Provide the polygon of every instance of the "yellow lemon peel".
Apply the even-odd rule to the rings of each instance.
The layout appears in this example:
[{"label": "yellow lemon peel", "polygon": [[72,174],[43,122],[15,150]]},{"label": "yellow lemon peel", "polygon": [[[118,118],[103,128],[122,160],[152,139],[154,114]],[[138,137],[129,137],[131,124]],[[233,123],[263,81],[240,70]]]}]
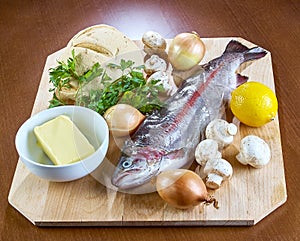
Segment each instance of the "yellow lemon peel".
[{"label": "yellow lemon peel", "polygon": [[230,107],[232,112],[240,122],[252,127],[258,127],[262,126],[271,121],[275,119],[277,113],[278,107],[278,102],[276,97],[273,91],[267,86],[261,83],[252,81],[253,82],[248,82],[241,85],[231,92],[231,96]]}]

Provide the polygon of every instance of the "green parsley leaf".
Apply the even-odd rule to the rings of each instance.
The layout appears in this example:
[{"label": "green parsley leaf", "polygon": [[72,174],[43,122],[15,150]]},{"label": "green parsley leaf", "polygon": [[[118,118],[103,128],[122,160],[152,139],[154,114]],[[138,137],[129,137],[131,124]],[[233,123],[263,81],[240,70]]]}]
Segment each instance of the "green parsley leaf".
[{"label": "green parsley leaf", "polygon": [[49,102],[50,103],[49,108],[53,108],[59,106],[64,105],[64,103],[58,99],[56,95],[55,94],[54,92],[53,97]]},{"label": "green parsley leaf", "polygon": [[82,76],[78,76],[78,79],[79,83],[87,83],[94,79],[95,78],[103,74],[103,67],[102,69],[99,63],[95,63],[90,70],[86,71]]},{"label": "green parsley leaf", "polygon": [[[124,72],[126,69],[130,69],[131,70],[134,64],[135,63],[131,60],[126,61],[123,59],[121,59],[120,64],[121,65],[113,64],[115,63],[110,63],[106,66],[113,69],[118,69],[122,71],[124,74]],[[137,69],[137,67],[133,67],[136,69]]]},{"label": "green parsley leaf", "polygon": [[[49,89],[49,92],[53,92],[57,89],[60,90],[63,88],[71,88],[70,81],[73,79],[77,80],[80,86],[79,88],[84,84],[89,82],[99,76],[104,75],[104,80],[109,80],[109,78],[105,72],[104,72],[99,63],[95,63],[92,68],[87,71],[82,75],[78,75],[76,71],[76,66],[78,63],[74,50],[72,50],[72,57],[68,58],[66,63],[62,61],[57,61],[58,65],[54,68],[50,68],[49,71],[50,78],[49,82],[53,84],[54,87]],[[64,103],[60,101],[55,94],[54,94],[49,107],[50,108],[61,105],[64,105]]]},{"label": "green parsley leaf", "polygon": [[152,80],[152,81],[147,83],[147,84],[135,89],[126,92],[122,97],[119,102],[120,103],[128,104],[133,106],[138,109],[141,113],[146,114],[152,113],[154,110],[158,110],[162,108],[165,104],[160,100],[158,96],[160,92],[164,90],[163,85],[161,84],[156,84],[160,81],[158,80]]},{"label": "green parsley leaf", "polygon": [[96,111],[100,114],[103,115],[107,109],[114,105],[118,103],[126,103],[131,105],[141,110],[144,114],[152,112],[155,109],[160,109],[164,104],[159,100],[158,95],[159,91],[163,88],[162,85],[156,85],[157,81],[147,84],[142,71],[141,71],[144,67],[143,65],[136,67],[133,66],[134,62],[130,60],[127,61],[123,59],[120,61],[120,65],[112,63],[107,64],[108,67],[121,70],[123,74],[122,76],[109,84],[105,85],[103,89],[94,90],[90,90],[89,94],[85,98],[81,99],[81,104]]}]

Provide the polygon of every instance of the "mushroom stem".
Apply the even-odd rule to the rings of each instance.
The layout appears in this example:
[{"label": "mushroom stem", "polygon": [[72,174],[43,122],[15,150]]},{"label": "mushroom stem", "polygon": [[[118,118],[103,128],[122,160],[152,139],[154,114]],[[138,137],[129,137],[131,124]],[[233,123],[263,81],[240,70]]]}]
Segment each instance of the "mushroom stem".
[{"label": "mushroom stem", "polygon": [[205,133],[207,139],[212,139],[216,141],[217,141],[219,150],[221,150],[225,147],[229,145],[233,140],[233,136],[237,134],[237,128],[233,123],[229,123],[225,120],[221,119],[215,119],[209,123],[206,128]]},{"label": "mushroom stem", "polygon": [[228,180],[231,178],[233,171],[232,167],[230,163],[224,159],[220,158],[222,159],[213,159],[208,161],[205,165],[203,170],[203,174],[206,174],[206,180],[205,184],[208,188],[213,189],[218,189],[224,181]]},{"label": "mushroom stem", "polygon": [[241,164],[246,165],[248,164],[242,154],[243,153],[238,153],[240,154],[236,155],[236,158]]},{"label": "mushroom stem", "polygon": [[231,136],[233,136],[237,134],[237,128],[235,124],[231,123],[229,123],[226,129],[227,130],[227,134]]},{"label": "mushroom stem", "polygon": [[215,173],[209,173],[206,180],[206,186],[211,189],[218,189],[220,187],[223,180],[223,177]]}]

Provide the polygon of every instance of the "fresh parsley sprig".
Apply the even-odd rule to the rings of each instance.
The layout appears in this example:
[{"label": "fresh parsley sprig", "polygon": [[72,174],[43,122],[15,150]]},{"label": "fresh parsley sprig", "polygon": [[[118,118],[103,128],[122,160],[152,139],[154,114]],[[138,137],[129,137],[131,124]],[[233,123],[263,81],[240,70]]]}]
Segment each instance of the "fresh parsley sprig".
[{"label": "fresh parsley sprig", "polygon": [[140,70],[144,69],[144,65],[136,66],[134,66],[134,62],[131,60],[127,60],[127,61],[123,59],[121,59],[120,64],[120,65],[112,63],[110,63],[106,66],[112,69],[118,69],[122,71],[122,75],[124,75],[126,70],[130,70],[131,71],[136,70]]},{"label": "fresh parsley sprig", "polygon": [[49,108],[53,108],[55,107],[64,105],[64,103],[60,100],[58,99],[55,93],[54,91],[52,99],[49,101]]},{"label": "fresh parsley sprig", "polygon": [[49,70],[50,80],[49,82],[53,84],[54,88],[53,88],[48,91],[53,91],[57,88],[60,91],[63,87],[70,88],[69,81],[70,83],[71,78],[76,78],[77,80],[78,76],[75,69],[76,62],[75,64],[75,55],[73,50],[72,52],[72,57],[68,58],[66,63],[62,61],[57,61],[58,65],[54,68],[50,68]]},{"label": "fresh parsley sprig", "polygon": [[[144,78],[143,73],[140,71],[141,67],[133,67],[134,62],[130,60],[126,61],[122,58],[120,65],[115,64],[111,63],[106,66],[110,68],[117,69],[123,71],[121,77],[110,83],[106,85],[101,89],[98,88],[90,90],[89,95],[84,97],[80,97],[80,105],[83,105],[96,111],[100,114],[103,115],[107,109],[116,104],[117,104],[124,93],[138,87],[145,85],[146,81]],[[129,70],[128,73],[124,74],[126,70]]]},{"label": "fresh parsley sprig", "polygon": [[[111,82],[111,79],[100,65],[99,63],[94,64],[91,68],[82,75],[79,75],[76,71],[76,67],[78,63],[73,49],[72,53],[72,57],[68,58],[67,63],[58,60],[58,66],[50,69],[50,83],[52,83],[54,87],[48,91],[54,91],[49,108],[57,106],[64,105],[63,101],[58,98],[55,91],[56,89],[60,91],[63,88],[71,88],[70,81],[73,80],[77,80],[79,84],[79,87],[77,91],[76,104],[87,107],[96,111],[100,114],[103,115],[108,108],[118,103],[127,103],[137,108],[144,114],[148,114],[156,109],[160,109],[163,105],[163,104],[158,97],[159,92],[163,90],[163,86],[154,80],[147,83],[143,73],[144,66],[134,66],[135,63],[131,60],[127,60],[121,59],[120,64],[109,63],[106,67],[121,71],[121,77]],[[101,87],[97,85],[95,89],[90,87],[88,91],[84,91],[84,85],[101,75]]]},{"label": "fresh parsley sprig", "polygon": [[107,109],[114,105],[118,103],[126,103],[131,105],[139,109],[142,113],[147,114],[151,112],[155,109],[160,109],[163,104],[158,97],[158,93],[163,89],[162,85],[157,84],[157,81],[153,81],[147,84],[142,71],[144,65],[140,66],[134,67],[134,62],[130,60],[126,61],[122,58],[120,65],[112,63],[106,65],[110,68],[117,69],[122,71],[121,77],[114,81],[106,85],[105,85],[103,89],[94,89],[90,90],[88,96],[81,97],[79,105],[83,105],[96,111],[100,114],[103,115]]},{"label": "fresh parsley sprig", "polygon": [[144,85],[139,88],[136,88],[130,91],[125,92],[121,99],[120,99],[119,103],[122,103],[132,105],[140,111],[141,113],[146,114],[152,113],[155,110],[157,110],[164,106],[164,103],[160,100],[159,95],[159,93],[164,91],[162,84],[158,84],[160,80],[152,80],[145,85]]},{"label": "fresh parsley sprig", "polygon": [[[49,82],[53,84],[53,88],[50,88],[49,91],[52,92],[57,89],[60,91],[63,88],[71,88],[70,81],[73,79],[78,81],[80,87],[85,84],[89,82],[95,78],[106,73],[104,71],[101,67],[99,63],[95,63],[92,68],[85,72],[84,74],[80,75],[77,73],[76,68],[78,62],[76,58],[74,50],[72,50],[72,57],[67,58],[67,63],[61,61],[57,61],[58,65],[54,68],[50,68],[49,71],[50,78]],[[59,101],[54,91],[52,101],[51,99],[49,108],[56,107],[54,106],[65,105],[60,99]]]}]

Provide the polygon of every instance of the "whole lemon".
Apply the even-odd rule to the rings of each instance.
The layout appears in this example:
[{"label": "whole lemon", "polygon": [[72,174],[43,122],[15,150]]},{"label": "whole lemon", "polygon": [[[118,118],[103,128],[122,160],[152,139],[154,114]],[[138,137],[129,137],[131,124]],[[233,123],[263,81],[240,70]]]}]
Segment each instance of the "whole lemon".
[{"label": "whole lemon", "polygon": [[247,82],[241,85],[231,92],[231,96],[230,107],[233,114],[243,123],[249,126],[254,127],[259,127],[271,121],[275,118],[278,108],[278,102],[276,97],[274,93],[270,88],[263,84],[258,82],[250,81],[252,82]]}]

